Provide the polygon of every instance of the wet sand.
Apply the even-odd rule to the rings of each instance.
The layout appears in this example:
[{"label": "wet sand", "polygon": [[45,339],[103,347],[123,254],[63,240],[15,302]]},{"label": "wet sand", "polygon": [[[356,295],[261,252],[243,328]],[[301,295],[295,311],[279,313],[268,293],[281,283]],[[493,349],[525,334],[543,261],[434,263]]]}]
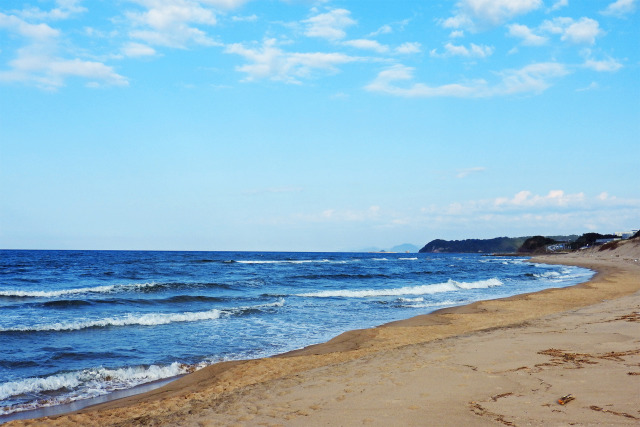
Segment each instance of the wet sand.
[{"label": "wet sand", "polygon": [[[572,254],[538,257],[534,261],[584,266],[598,272],[590,282],[569,288],[555,289],[452,308],[371,329],[350,331],[322,344],[270,358],[215,364],[149,392],[100,404],[73,413],[32,420],[12,421],[6,425],[90,425],[99,426],[122,425],[239,426],[394,425],[640,425],[640,240],[627,241],[615,250],[590,250]],[[556,399],[571,393],[575,399],[563,406]]]}]

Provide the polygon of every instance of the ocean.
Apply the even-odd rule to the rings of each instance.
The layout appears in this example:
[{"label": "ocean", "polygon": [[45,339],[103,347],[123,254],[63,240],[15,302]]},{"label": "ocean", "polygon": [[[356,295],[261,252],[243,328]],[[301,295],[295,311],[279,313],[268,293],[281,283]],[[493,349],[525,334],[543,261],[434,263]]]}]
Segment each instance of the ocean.
[{"label": "ocean", "polygon": [[348,330],[366,328],[470,302],[574,285],[591,279],[593,272],[584,268],[529,263],[526,258],[485,256],[470,254],[200,252],[126,251],[52,251],[0,250],[0,416],[102,396],[155,381],[175,377],[220,361],[265,357],[324,342]]}]

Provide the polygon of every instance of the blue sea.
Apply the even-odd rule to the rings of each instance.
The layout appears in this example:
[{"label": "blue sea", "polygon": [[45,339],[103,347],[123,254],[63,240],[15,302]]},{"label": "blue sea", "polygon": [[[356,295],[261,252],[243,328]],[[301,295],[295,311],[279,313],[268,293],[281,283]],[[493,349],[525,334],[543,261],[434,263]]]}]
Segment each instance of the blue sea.
[{"label": "blue sea", "polygon": [[526,258],[484,256],[472,254],[318,253],[103,251],[25,251],[1,250],[0,255],[0,415],[87,399],[163,379],[175,377],[220,361],[265,357],[323,342],[347,330],[371,327],[448,307],[585,282],[594,272],[576,267],[541,265],[527,262]]}]

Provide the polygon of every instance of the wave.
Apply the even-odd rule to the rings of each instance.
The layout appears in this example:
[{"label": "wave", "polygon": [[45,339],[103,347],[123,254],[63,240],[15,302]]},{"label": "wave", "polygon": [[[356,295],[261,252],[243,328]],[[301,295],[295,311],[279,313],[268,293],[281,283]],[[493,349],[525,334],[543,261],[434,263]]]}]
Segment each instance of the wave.
[{"label": "wave", "polygon": [[496,278],[474,282],[458,282],[451,279],[443,283],[388,289],[352,290],[331,290],[315,292],[296,294],[296,296],[303,297],[311,297],[328,298],[335,297],[358,298],[393,296],[416,295],[424,295],[462,290],[478,289],[502,286],[503,282]]},{"label": "wave", "polygon": [[53,298],[89,294],[107,294],[123,292],[151,292],[164,289],[188,288],[207,287],[230,288],[231,285],[220,283],[163,283],[149,282],[147,283],[139,283],[110,285],[69,289],[64,289],[52,291],[34,291],[8,290],[0,291],[0,297],[17,298]]},{"label": "wave", "polygon": [[313,280],[322,279],[370,279],[375,278],[388,279],[393,276],[386,274],[355,274],[337,273],[335,274],[313,274],[305,275],[293,276],[293,278],[298,279],[309,279]]},{"label": "wave", "polygon": [[143,314],[135,313],[129,313],[125,315],[117,317],[110,317],[98,319],[89,319],[67,322],[58,322],[24,327],[4,328],[0,328],[0,332],[53,332],[74,331],[93,328],[132,326],[152,326],[186,322],[193,322],[218,319],[222,317],[229,317],[233,315],[242,315],[264,310],[266,308],[279,307],[284,305],[284,299],[281,298],[276,302],[247,307],[242,307],[224,310],[212,309],[207,311],[175,313],[147,313]]},{"label": "wave", "polygon": [[96,368],[58,374],[45,377],[27,378],[0,384],[0,401],[15,397],[26,395],[59,395],[45,400],[41,399],[27,403],[8,406],[0,409],[0,415],[6,415],[11,413],[64,403],[99,396],[118,390],[134,387],[141,384],[177,376],[192,372],[204,366],[196,365],[189,365],[176,362],[169,365],[161,366],[157,365],[122,368],[118,369]]},{"label": "wave", "polygon": [[51,298],[72,295],[98,293],[111,293],[121,291],[126,291],[137,290],[157,286],[159,285],[151,281],[150,283],[145,283],[118,285],[110,285],[70,289],[66,289],[51,291],[32,291],[10,290],[0,291],[0,297],[12,297],[35,298]]},{"label": "wave", "polygon": [[414,301],[408,301],[410,300],[403,301],[399,301],[398,307],[417,309],[415,308],[423,308],[446,307],[451,307],[460,305],[470,302],[468,301],[458,301],[448,300],[437,302],[421,301],[417,301],[421,299],[419,298]]},{"label": "wave", "polygon": [[548,271],[543,273],[533,274],[535,278],[547,280],[551,282],[561,282],[577,280],[582,279],[587,279],[593,276],[594,272],[587,270],[586,272],[581,269],[569,268],[564,268],[559,271]]},{"label": "wave", "polygon": [[243,264],[296,264],[319,263],[344,264],[346,264],[350,261],[342,260],[335,260],[323,259],[321,260],[235,260],[232,262]]}]

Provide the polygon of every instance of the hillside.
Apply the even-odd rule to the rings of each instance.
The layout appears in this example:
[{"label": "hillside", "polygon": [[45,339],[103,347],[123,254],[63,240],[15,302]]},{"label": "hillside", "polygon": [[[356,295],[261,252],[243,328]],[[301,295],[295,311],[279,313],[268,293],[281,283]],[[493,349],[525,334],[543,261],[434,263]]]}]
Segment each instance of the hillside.
[{"label": "hillside", "polygon": [[518,237],[514,238],[504,237],[489,239],[476,239],[456,240],[450,241],[439,239],[434,240],[426,244],[423,248],[418,251],[421,253],[496,253],[515,252],[521,247],[528,237]]}]

